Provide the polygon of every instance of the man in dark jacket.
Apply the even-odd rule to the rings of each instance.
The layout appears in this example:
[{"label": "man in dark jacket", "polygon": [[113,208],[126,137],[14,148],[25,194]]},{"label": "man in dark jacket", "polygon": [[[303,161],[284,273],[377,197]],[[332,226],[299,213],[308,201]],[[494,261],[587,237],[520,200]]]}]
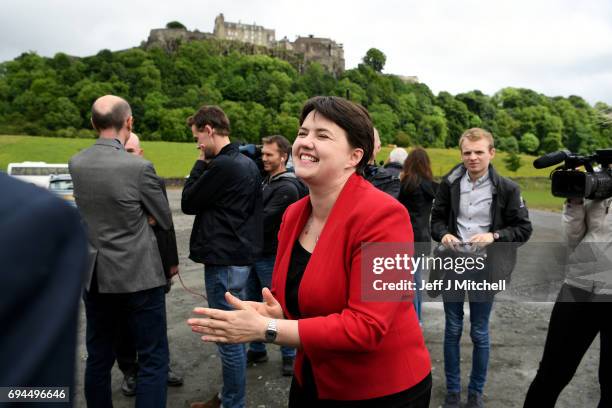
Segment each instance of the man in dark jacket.
[{"label": "man in dark jacket", "polygon": [[[63,404],[48,403],[49,406],[73,407],[80,296],[88,265],[87,240],[77,211],[55,195],[32,184],[21,181],[0,172],[0,190],[2,194],[0,201],[0,256],[0,324],[2,328],[0,339],[0,387],[6,387],[2,396],[6,397],[10,387],[63,387]],[[48,406],[44,402],[19,404],[16,398],[14,403],[6,399],[0,406]],[[49,402],[60,402],[56,399]]]},{"label": "man in dark jacket", "polygon": [[[255,162],[239,152],[237,143],[229,143],[230,123],[224,112],[216,106],[203,106],[187,120],[200,150],[200,154],[183,189],[181,206],[184,214],[196,215],[190,240],[190,260],[205,264],[205,286],[209,307],[227,310],[234,310],[225,300],[224,293],[229,292],[244,300],[246,283],[253,263],[259,255],[262,243],[262,224],[261,177]],[[223,367],[223,389],[220,399],[217,394],[207,404],[193,403],[191,407],[216,407],[222,403],[225,408],[245,407],[246,355],[243,344],[218,344]]]},{"label": "man in dark jacket", "polygon": [[397,199],[400,191],[400,184],[399,177],[390,172],[384,168],[376,165],[376,155],[381,149],[381,143],[379,134],[376,128],[374,128],[374,150],[369,163],[365,170],[365,178],[373,185],[380,190],[385,192]]},{"label": "man in dark jacket", "polygon": [[396,147],[389,153],[389,157],[387,163],[383,167],[391,174],[395,177],[400,178],[400,174],[402,173],[405,160],[409,156],[405,149],[400,147]]},{"label": "man in dark jacket", "polygon": [[[531,235],[532,227],[528,217],[528,212],[517,184],[498,175],[490,163],[495,154],[493,136],[483,129],[473,128],[464,132],[459,141],[463,163],[455,167],[441,182],[432,209],[431,226],[432,238],[449,248],[456,249],[466,244],[473,247],[486,248],[487,258],[485,271],[487,280],[508,279],[516,261],[516,246],[527,241]],[[468,401],[466,408],[484,407],[482,395],[486,377],[490,347],[489,338],[489,319],[494,299],[491,294],[473,291],[468,293],[470,310],[471,334],[473,345],[473,364],[468,387]],[[445,328],[444,353],[447,392],[444,408],[460,407],[460,351],[459,346],[463,323],[463,302],[465,291],[444,291]],[[507,243],[488,247],[493,242]]]},{"label": "man in dark jacket", "polygon": [[[254,301],[262,301],[262,288],[271,288],[272,274],[274,266],[278,244],[278,234],[284,212],[288,206],[307,194],[307,187],[298,179],[294,173],[287,171],[286,165],[291,149],[291,144],[287,139],[279,135],[263,138],[262,157],[264,169],[267,175],[262,184],[264,241],[262,254],[255,262],[247,286],[247,299]],[[247,363],[261,363],[268,360],[265,344],[260,342],[251,342],[247,354]],[[295,357],[295,348],[281,346],[282,362],[282,374],[290,377],[293,373],[293,365]]]}]

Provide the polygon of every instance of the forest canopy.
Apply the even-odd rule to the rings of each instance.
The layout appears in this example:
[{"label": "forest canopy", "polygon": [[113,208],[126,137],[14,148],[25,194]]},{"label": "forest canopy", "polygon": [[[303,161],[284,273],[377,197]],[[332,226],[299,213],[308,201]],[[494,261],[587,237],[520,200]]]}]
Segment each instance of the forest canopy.
[{"label": "forest canopy", "polygon": [[115,52],[102,50],[93,56],[79,58],[60,53],[49,59],[33,53],[25,53],[11,61],[0,64],[0,134],[22,134],[67,137],[94,137],[89,121],[91,104],[99,96],[110,93],[124,97],[132,105],[136,131],[145,140],[192,142],[191,132],[184,122],[202,104],[219,104],[230,117],[233,138],[247,142],[259,142],[262,136],[281,133],[293,141],[297,131],[300,108],[309,97],[317,95],[336,95],[350,98],[368,108],[384,143],[430,147],[455,147],[464,129],[477,126],[490,130],[495,135],[497,148],[507,151],[539,154],[565,148],[577,153],[590,153],[596,148],[612,147],[612,124],[609,118],[611,107],[601,102],[592,107],[580,96],[551,97],[526,89],[507,87],[490,96],[476,90],[455,95],[443,91],[436,95],[424,84],[408,82],[397,76],[381,73],[387,57],[379,50],[370,48],[359,66],[335,77],[316,62],[305,66],[263,54],[248,54],[226,41],[212,40],[181,43],[173,53],[156,47],[149,50],[138,48]]}]

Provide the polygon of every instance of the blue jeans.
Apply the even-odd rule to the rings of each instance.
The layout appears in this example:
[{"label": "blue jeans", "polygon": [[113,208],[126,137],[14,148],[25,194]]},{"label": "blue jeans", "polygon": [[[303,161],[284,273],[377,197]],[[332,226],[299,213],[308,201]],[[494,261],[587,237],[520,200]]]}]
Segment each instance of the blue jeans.
[{"label": "blue jeans", "polygon": [[[223,388],[221,394],[222,403],[224,408],[243,408],[245,404],[246,372],[246,353],[244,344],[217,344],[222,364]],[[205,265],[204,278],[209,307],[224,310],[234,310],[225,300],[225,293],[229,291],[235,296],[243,300],[245,299],[245,289],[251,266],[236,266],[214,265]]]},{"label": "blue jeans", "polygon": [[413,304],[420,324],[422,325],[422,319],[421,315],[422,305],[422,294],[420,288],[422,277],[423,266],[419,265],[416,269],[413,277],[413,281],[416,285],[414,291]]},{"label": "blue jeans", "polygon": [[[489,330],[489,322],[493,301],[475,301],[469,300],[470,315],[470,334],[473,345],[472,360],[472,368],[467,391],[482,394],[486,380],[490,349]],[[448,302],[444,300],[445,321],[444,348],[444,362],[447,392],[460,392],[461,388],[460,369],[460,341],[462,333],[464,312],[463,308],[464,302]]]},{"label": "blue jeans", "polygon": [[[275,260],[274,256],[259,258],[254,264],[248,279],[246,295],[248,300],[260,302],[263,300],[261,292],[264,287],[271,289],[272,274]],[[250,342],[249,349],[254,352],[266,352],[266,347],[265,343],[259,342]],[[295,348],[280,346],[282,357],[295,357],[296,353]]]},{"label": "blue jeans", "polygon": [[164,286],[132,293],[118,294],[99,294],[96,289],[84,293],[87,323],[86,332],[87,359],[85,373],[85,397],[89,408],[99,407],[104,408],[112,407],[111,388],[111,369],[115,361],[113,345],[120,322],[127,318],[129,328],[134,339],[139,362],[136,389],[136,407],[165,407],[167,394],[166,387],[169,355],[167,337],[165,299]]}]

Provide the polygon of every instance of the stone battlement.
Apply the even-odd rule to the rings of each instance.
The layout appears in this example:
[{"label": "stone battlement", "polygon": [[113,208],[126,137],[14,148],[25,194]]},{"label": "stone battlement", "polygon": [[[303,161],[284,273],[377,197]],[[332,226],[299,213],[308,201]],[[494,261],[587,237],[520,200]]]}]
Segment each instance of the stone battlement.
[{"label": "stone battlement", "polygon": [[302,57],[304,64],[300,64],[302,69],[307,63],[317,62],[335,75],[341,74],[345,69],[344,51],[343,46],[328,38],[319,38],[312,35],[305,37],[298,37],[293,43],[285,37],[278,42],[275,37],[275,30],[256,25],[231,22],[226,22],[223,14],[219,14],[215,19],[214,29],[213,33],[207,33],[196,30],[192,31],[181,28],[173,28],[151,29],[147,42],[143,42],[143,48],[149,48],[155,46],[160,46],[168,51],[176,50],[180,42],[204,40],[213,38],[218,39],[236,41],[276,50],[282,50],[284,54]]}]

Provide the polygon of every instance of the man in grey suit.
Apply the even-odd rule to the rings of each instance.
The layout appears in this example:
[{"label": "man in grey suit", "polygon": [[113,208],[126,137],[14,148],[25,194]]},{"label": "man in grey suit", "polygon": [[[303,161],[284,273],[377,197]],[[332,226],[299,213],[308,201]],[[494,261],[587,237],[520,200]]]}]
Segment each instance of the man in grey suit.
[{"label": "man in grey suit", "polygon": [[74,156],[69,165],[74,185],[75,200],[87,228],[90,259],[84,297],[87,318],[86,341],[88,355],[85,373],[85,397],[89,407],[112,407],[110,372],[114,362],[113,342],[119,322],[127,316],[136,346],[139,362],[136,391],[136,407],[164,407],[166,402],[166,387],[168,360],[164,287],[166,280],[153,228],[148,224],[147,216],[153,217],[158,227],[167,230],[172,227],[171,212],[152,164],[125,151],[124,146],[132,129],[133,120],[129,104],[118,96],[106,95],[95,101],[92,107],[92,124],[100,136],[94,145]]}]

